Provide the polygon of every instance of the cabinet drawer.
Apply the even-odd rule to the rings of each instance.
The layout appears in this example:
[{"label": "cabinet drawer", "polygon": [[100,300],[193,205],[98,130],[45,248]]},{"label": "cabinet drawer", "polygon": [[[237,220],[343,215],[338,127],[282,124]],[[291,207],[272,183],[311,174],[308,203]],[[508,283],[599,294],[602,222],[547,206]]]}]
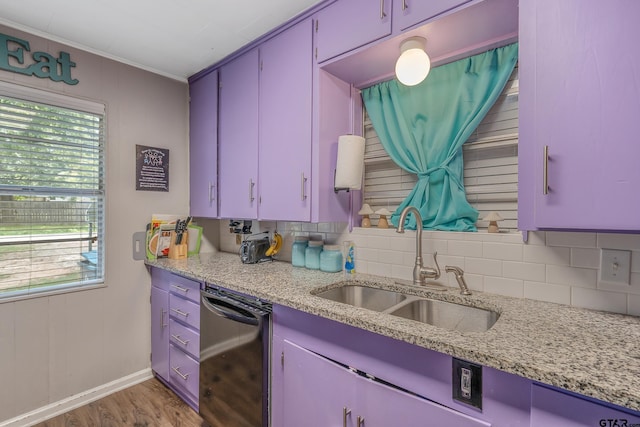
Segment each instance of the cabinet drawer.
[{"label": "cabinet drawer", "polygon": [[193,356],[197,360],[199,360],[200,348],[200,338],[199,333],[178,322],[173,319],[170,319],[170,341],[175,347],[179,348]]},{"label": "cabinet drawer", "polygon": [[197,401],[199,380],[199,363],[172,344],[170,346],[170,369],[169,371],[170,383],[193,398]]},{"label": "cabinet drawer", "polygon": [[197,330],[199,330],[200,324],[200,305],[170,293],[169,300],[169,313],[171,317],[192,327]]},{"label": "cabinet drawer", "polygon": [[195,281],[179,276],[172,274],[169,281],[169,290],[170,292],[183,297],[194,302],[199,303],[200,293],[200,282]]}]

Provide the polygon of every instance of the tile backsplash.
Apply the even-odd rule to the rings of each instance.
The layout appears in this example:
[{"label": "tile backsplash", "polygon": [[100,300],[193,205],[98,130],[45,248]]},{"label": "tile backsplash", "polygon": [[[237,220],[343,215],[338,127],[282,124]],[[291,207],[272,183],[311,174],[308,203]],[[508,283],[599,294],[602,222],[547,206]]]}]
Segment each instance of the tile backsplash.
[{"label": "tile backsplash", "polygon": [[[530,232],[528,242],[524,244],[521,233],[477,233],[425,231],[423,235],[423,259],[426,266],[433,266],[433,253],[438,252],[438,261],[443,272],[439,282],[448,286],[457,287],[454,276],[444,273],[444,265],[453,265],[463,268],[469,289],[522,298],[526,298],[632,315],[640,316],[640,235],[626,234],[567,232]],[[290,248],[294,235],[309,235],[313,239],[321,239],[328,243],[341,243],[347,239],[356,242],[356,271],[410,281],[415,258],[415,230],[399,234],[393,229],[355,228],[349,233],[346,223],[326,223],[316,224],[285,222],[254,222],[253,232],[278,230],[285,238],[282,252],[278,255],[278,259],[291,262]],[[605,283],[599,280],[601,248],[631,250],[631,272],[629,285]],[[236,236],[230,233],[226,221],[220,221],[220,251],[237,252]]]}]

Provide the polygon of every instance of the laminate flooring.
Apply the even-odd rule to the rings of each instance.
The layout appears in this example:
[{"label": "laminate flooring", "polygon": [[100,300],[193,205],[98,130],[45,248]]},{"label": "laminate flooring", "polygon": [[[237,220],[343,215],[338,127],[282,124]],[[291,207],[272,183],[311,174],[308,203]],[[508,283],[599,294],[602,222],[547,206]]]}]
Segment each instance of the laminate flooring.
[{"label": "laminate flooring", "polygon": [[36,425],[36,427],[197,427],[211,427],[192,409],[156,378],[153,378],[105,397],[81,407]]}]

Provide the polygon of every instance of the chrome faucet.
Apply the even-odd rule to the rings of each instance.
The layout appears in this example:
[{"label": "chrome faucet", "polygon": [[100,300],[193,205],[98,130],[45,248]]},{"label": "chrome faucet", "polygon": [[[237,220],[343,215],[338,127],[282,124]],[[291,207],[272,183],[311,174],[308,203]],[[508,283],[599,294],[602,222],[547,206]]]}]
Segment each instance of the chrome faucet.
[{"label": "chrome faucet", "polygon": [[437,268],[425,267],[423,266],[422,255],[422,219],[418,210],[412,206],[407,206],[402,210],[399,220],[398,226],[396,232],[400,233],[404,233],[404,222],[409,212],[413,212],[416,220],[416,254],[415,263],[413,271],[413,285],[422,286],[426,284],[426,278],[437,279],[440,277],[440,269],[437,260],[437,252],[435,252],[433,257]]},{"label": "chrome faucet", "polygon": [[470,295],[472,294],[468,288],[466,282],[464,278],[464,272],[461,268],[454,266],[445,266],[445,271],[448,273],[454,273],[455,278],[460,288],[460,294],[465,295]]}]

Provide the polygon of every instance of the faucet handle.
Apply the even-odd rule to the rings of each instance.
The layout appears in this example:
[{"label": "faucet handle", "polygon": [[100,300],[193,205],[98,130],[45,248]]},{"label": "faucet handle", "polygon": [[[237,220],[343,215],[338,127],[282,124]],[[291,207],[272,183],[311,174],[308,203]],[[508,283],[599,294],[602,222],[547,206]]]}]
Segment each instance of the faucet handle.
[{"label": "faucet handle", "polygon": [[436,266],[436,276],[433,278],[437,279],[439,278],[441,273],[439,265],[437,261],[437,251],[435,251],[433,256],[434,262]]},{"label": "faucet handle", "polygon": [[441,273],[439,265],[437,261],[437,252],[435,252],[433,256],[436,267],[435,268],[429,267],[425,267],[421,265],[420,266],[420,275],[422,279],[427,278],[436,280],[440,277]]}]

